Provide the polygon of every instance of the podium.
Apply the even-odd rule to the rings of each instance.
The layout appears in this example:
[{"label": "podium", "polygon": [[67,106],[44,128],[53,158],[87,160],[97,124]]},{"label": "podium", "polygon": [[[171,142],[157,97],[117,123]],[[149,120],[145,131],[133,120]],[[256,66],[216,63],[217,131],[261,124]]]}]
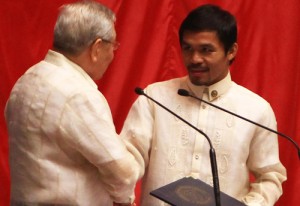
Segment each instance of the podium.
[{"label": "podium", "polygon": [[[198,179],[195,179],[191,177],[186,177],[176,181],[159,188],[150,192],[150,196],[151,195],[173,206],[215,206],[215,200],[213,187]],[[245,204],[226,194],[222,192],[220,193],[221,200],[221,206],[246,206]]]}]

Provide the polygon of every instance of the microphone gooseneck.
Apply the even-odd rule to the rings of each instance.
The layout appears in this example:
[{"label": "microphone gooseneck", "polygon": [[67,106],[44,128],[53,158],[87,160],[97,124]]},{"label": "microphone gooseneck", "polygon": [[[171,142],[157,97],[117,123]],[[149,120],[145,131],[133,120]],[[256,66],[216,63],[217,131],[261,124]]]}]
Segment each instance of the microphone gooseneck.
[{"label": "microphone gooseneck", "polygon": [[298,152],[298,156],[300,160],[300,149],[297,143],[290,137],[280,132],[274,130],[258,123],[241,116],[223,108],[211,103],[207,101],[190,94],[187,90],[183,89],[178,89],[178,91],[177,93],[182,96],[188,96],[194,98],[207,104],[211,106],[221,110],[232,115],[244,120],[262,128],[263,128],[267,130],[283,137],[290,141],[296,148]]},{"label": "microphone gooseneck", "polygon": [[213,177],[213,181],[215,200],[216,206],[221,206],[220,188],[219,185],[218,171],[217,167],[216,154],[211,141],[209,137],[201,130],[197,128],[175,113],[151,97],[146,94],[141,88],[137,87],[135,89],[135,93],[139,95],[143,95],[173,115],[197,131],[204,136],[207,140],[209,144],[210,148],[210,156],[211,168]]},{"label": "microphone gooseneck", "polygon": [[143,89],[142,89],[138,87],[135,88],[135,93],[139,95],[142,95],[146,97],[154,102],[161,107],[166,110],[170,113],[177,117],[179,119],[184,122],[197,131],[203,135],[207,140],[211,148],[213,148],[212,142],[211,141],[209,137],[201,130],[197,128],[193,125],[188,122],[184,119],[169,109],[160,103],[155,100],[144,92]]}]

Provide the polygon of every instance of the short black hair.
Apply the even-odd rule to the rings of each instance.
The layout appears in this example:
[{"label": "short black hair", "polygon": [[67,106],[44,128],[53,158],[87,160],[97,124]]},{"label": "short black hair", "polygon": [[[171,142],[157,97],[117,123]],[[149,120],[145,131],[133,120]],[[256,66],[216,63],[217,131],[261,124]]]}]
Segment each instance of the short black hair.
[{"label": "short black hair", "polygon": [[218,6],[210,4],[206,4],[201,6],[200,6],[190,12],[187,17],[183,21],[179,30],[179,36],[180,44],[182,44],[183,39],[183,35],[185,31],[197,32],[206,31],[215,31],[218,37],[222,43],[226,54],[229,50],[237,40],[237,25],[235,17],[227,11],[222,9]]}]

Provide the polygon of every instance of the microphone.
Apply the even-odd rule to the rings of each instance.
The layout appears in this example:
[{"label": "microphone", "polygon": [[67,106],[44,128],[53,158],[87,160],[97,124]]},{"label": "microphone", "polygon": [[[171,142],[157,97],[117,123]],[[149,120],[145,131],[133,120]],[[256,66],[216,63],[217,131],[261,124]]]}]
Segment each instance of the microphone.
[{"label": "microphone", "polygon": [[216,154],[210,139],[203,131],[197,128],[175,113],[166,107],[149,96],[143,91],[144,90],[136,86],[135,91],[135,93],[139,95],[143,95],[173,115],[203,135],[207,140],[209,144],[210,148],[210,159],[212,172],[213,178],[214,193],[215,197],[216,206],[221,206],[220,190],[219,183],[218,172],[217,167]]},{"label": "microphone", "polygon": [[241,116],[223,108],[209,102],[195,96],[189,93],[187,90],[183,89],[178,89],[178,94],[182,96],[186,96],[194,98],[207,104],[211,106],[221,110],[225,112],[235,116],[246,121],[251,123],[255,125],[265,129],[276,134],[281,136],[285,138],[291,142],[296,148],[298,152],[298,156],[300,160],[300,149],[297,143],[290,137],[280,132],[274,130],[258,123]]}]

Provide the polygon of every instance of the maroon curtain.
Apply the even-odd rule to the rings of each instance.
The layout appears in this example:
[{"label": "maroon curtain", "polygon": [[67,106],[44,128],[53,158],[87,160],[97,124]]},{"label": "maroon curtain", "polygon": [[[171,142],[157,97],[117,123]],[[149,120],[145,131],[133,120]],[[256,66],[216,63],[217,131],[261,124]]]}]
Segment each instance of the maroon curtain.
[{"label": "maroon curtain", "polygon": [[[276,114],[278,123],[278,130],[292,137],[300,143],[300,91],[299,87],[300,79],[300,0],[245,0],[241,1],[231,0],[197,0],[102,0],[102,2],[115,11],[117,15],[117,37],[121,44],[115,55],[114,60],[104,77],[97,83],[110,104],[117,130],[120,130],[129,108],[137,96],[133,91],[136,86],[144,87],[150,83],[181,76],[186,74],[180,58],[177,30],[186,13],[200,4],[209,3],[217,4],[231,11],[237,17],[239,34],[238,38],[239,48],[238,55],[231,69],[233,80],[257,93],[270,102]],[[0,110],[2,114],[10,91],[16,80],[32,65],[43,59],[52,42],[52,33],[57,14],[57,8],[64,3],[73,2],[75,0],[0,0],[0,67],[1,71],[0,80]],[[288,172],[288,179],[283,186],[284,193],[276,206],[299,205],[299,198],[297,193],[300,188],[300,182],[298,178],[300,173],[299,160],[295,149],[285,138],[280,138],[280,157]],[[0,115],[0,205],[9,205],[8,137],[3,115]],[[136,191],[139,198],[139,183]]]}]

